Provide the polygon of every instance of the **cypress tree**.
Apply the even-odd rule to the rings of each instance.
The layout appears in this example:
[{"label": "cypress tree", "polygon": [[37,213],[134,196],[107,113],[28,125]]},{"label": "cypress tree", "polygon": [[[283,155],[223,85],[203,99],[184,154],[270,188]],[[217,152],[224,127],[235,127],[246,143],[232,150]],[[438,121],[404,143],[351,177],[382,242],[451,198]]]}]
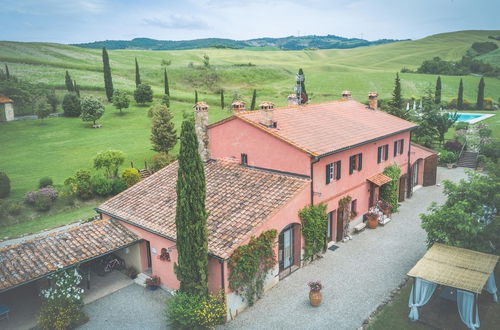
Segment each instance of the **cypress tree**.
[{"label": "cypress tree", "polygon": [[198,93],[196,89],[195,92],[195,102],[193,103],[197,104],[198,102]]},{"label": "cypress tree", "polygon": [[459,85],[457,101],[457,109],[462,110],[463,108],[463,81],[461,78]]},{"label": "cypress tree", "polygon": [[169,84],[168,79],[166,68],[164,70],[164,93],[165,95],[169,95],[170,96],[169,88]]},{"label": "cypress tree", "polygon": [[399,76],[399,73],[396,73],[396,76],[394,84],[394,89],[392,95],[391,106],[398,110],[398,111],[402,109],[403,107],[403,102],[401,92],[401,84]]},{"label": "cypress tree", "polygon": [[253,92],[251,103],[250,111],[251,110],[255,110],[256,102],[256,89],[254,89]]},{"label": "cypress tree", "polygon": [[478,110],[482,110],[484,106],[484,91],[485,85],[483,76],[480,80],[478,87],[478,89],[476,107]]},{"label": "cypress tree", "polygon": [[73,80],[72,80],[68,71],[66,71],[65,80],[65,85],[69,93],[70,92],[75,92],[75,89],[73,84]]},{"label": "cypress tree", "polygon": [[156,105],[153,109],[154,116],[151,131],[151,140],[153,147],[153,151],[161,152],[167,154],[174,147],[177,142],[177,138],[176,131],[174,124],[172,120],[172,116],[166,105]]},{"label": "cypress tree", "polygon": [[140,75],[138,62],[136,57],[135,59],[135,75],[136,87],[140,85],[141,84],[141,80]]},{"label": "cypress tree", "polygon": [[221,109],[224,109],[225,108],[224,99],[224,90],[222,89],[220,90],[221,104]]},{"label": "cypress tree", "polygon": [[198,151],[198,143],[193,120],[185,120],[182,125],[178,163],[178,176],[176,188],[177,194],[176,219],[176,243],[178,254],[178,263],[174,264],[174,268],[177,278],[180,282],[180,291],[200,296],[206,296],[208,292],[208,242],[207,215],[205,207],[205,195],[206,197],[204,166]]},{"label": "cypress tree", "polygon": [[5,69],[6,79],[9,80],[10,78],[10,74],[9,69],[6,63],[5,65]]},{"label": "cypress tree", "polygon": [[79,98],[80,96],[80,91],[77,85],[76,80],[74,80],[73,83],[74,92],[76,93]]},{"label": "cypress tree", "polygon": [[435,91],[435,102],[436,104],[440,104],[441,102],[441,92],[442,88],[441,79],[439,75],[436,82]]},{"label": "cypress tree", "polygon": [[105,47],[103,47],[102,52],[103,67],[104,81],[106,94],[108,102],[112,102],[113,90],[113,85],[111,73],[111,70],[109,62],[109,57],[107,51]]},{"label": "cypress tree", "polygon": [[303,104],[307,103],[308,99],[308,97],[305,86],[305,76],[303,72],[302,68],[299,68],[299,70],[298,74],[303,76],[304,78],[302,82],[301,80],[301,91],[303,95],[302,96],[302,104]]}]

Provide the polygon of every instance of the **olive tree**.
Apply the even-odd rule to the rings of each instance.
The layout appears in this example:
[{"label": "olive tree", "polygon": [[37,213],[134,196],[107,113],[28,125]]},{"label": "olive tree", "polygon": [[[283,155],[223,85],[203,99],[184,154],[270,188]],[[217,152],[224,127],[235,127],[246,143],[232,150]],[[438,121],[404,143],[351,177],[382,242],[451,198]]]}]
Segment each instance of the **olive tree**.
[{"label": "olive tree", "polygon": [[94,127],[96,125],[96,121],[104,115],[105,108],[101,101],[94,97],[90,96],[84,96],[81,101],[81,113],[80,117],[81,117],[83,121],[93,122]]},{"label": "olive tree", "polygon": [[94,168],[98,170],[103,169],[109,178],[114,178],[118,177],[118,170],[120,166],[124,163],[125,159],[125,155],[123,152],[116,150],[109,150],[104,152],[97,154],[93,161],[94,163]]},{"label": "olive tree", "polygon": [[114,106],[120,111],[120,115],[122,113],[122,109],[127,108],[129,107],[130,101],[130,100],[126,92],[122,90],[114,90],[113,95],[112,101]]}]

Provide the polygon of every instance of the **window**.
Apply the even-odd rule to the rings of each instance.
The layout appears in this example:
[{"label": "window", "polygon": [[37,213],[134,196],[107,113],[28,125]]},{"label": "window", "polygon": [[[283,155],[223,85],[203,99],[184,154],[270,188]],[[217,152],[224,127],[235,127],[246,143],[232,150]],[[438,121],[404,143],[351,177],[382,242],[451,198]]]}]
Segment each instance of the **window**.
[{"label": "window", "polygon": [[335,180],[339,180],[341,177],[341,161],[335,161],[337,162],[330,163],[326,165],[326,184],[328,184],[333,181]]},{"label": "window", "polygon": [[377,163],[381,163],[382,161],[386,161],[388,158],[389,147],[387,143],[386,145],[385,145],[378,147],[377,159]]},{"label": "window", "polygon": [[241,165],[245,165],[244,166],[248,165],[248,158],[247,154],[243,153],[241,155]]},{"label": "window", "polygon": [[332,211],[328,213],[327,232],[327,241],[329,242],[333,240],[333,222],[335,218],[335,211]]},{"label": "window", "polygon": [[404,148],[404,139],[401,139],[394,142],[394,156],[396,156],[400,154],[403,154]]},{"label": "window", "polygon": [[349,174],[353,174],[354,170],[359,171],[361,171],[362,167],[362,153],[360,153],[350,157],[349,164]]}]

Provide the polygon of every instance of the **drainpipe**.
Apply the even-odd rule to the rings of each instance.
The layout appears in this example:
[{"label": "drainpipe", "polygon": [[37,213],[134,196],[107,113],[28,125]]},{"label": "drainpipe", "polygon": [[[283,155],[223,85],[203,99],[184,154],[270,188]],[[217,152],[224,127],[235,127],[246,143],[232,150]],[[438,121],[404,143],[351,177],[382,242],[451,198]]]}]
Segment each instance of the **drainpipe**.
[{"label": "drainpipe", "polygon": [[412,131],[410,131],[409,145],[408,150],[408,165],[407,174],[408,172],[407,179],[407,186],[408,188],[406,194],[408,199],[412,197],[412,173],[411,168],[412,170],[411,161],[411,143]]},{"label": "drainpipe", "polygon": [[310,195],[311,201],[311,205],[314,205],[314,172],[313,170],[314,164],[318,163],[320,161],[320,157],[315,156],[313,159],[313,160],[310,165],[310,169],[311,187]]},{"label": "drainpipe", "polygon": [[220,259],[222,260],[219,260],[221,267],[221,287],[224,292],[225,292],[225,284],[224,267],[224,259]]}]

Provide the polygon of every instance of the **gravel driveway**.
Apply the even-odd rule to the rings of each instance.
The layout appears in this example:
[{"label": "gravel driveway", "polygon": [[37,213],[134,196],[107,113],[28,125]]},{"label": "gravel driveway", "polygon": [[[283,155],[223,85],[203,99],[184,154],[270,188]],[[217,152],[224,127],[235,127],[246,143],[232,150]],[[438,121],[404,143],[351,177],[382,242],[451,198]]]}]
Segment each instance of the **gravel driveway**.
[{"label": "gravel driveway", "polygon": [[[404,201],[399,211],[385,227],[379,227],[375,230],[367,229],[346,243],[338,243],[339,248],[335,251],[328,250],[322,259],[298,270],[293,274],[280,282],[252,307],[243,312],[233,321],[222,327],[224,329],[358,329],[365,319],[385,300],[389,298],[391,291],[398,287],[407,273],[426,251],[426,234],[420,226],[419,214],[426,211],[431,202],[442,203],[445,199],[442,193],[442,187],[433,186],[417,190],[411,199]],[[317,308],[309,306],[307,281],[321,280],[324,285],[323,294],[323,304]],[[438,168],[438,183],[445,178],[456,181],[466,176],[463,168],[451,169]]]},{"label": "gravel driveway", "polygon": [[136,284],[132,284],[107,296],[97,300],[85,306],[84,311],[89,317],[89,322],[77,329],[82,330],[109,330],[113,329],[128,330],[135,330],[139,329],[144,330],[168,329],[164,315],[165,303],[170,294],[165,291],[160,289],[153,291],[148,290]]}]

